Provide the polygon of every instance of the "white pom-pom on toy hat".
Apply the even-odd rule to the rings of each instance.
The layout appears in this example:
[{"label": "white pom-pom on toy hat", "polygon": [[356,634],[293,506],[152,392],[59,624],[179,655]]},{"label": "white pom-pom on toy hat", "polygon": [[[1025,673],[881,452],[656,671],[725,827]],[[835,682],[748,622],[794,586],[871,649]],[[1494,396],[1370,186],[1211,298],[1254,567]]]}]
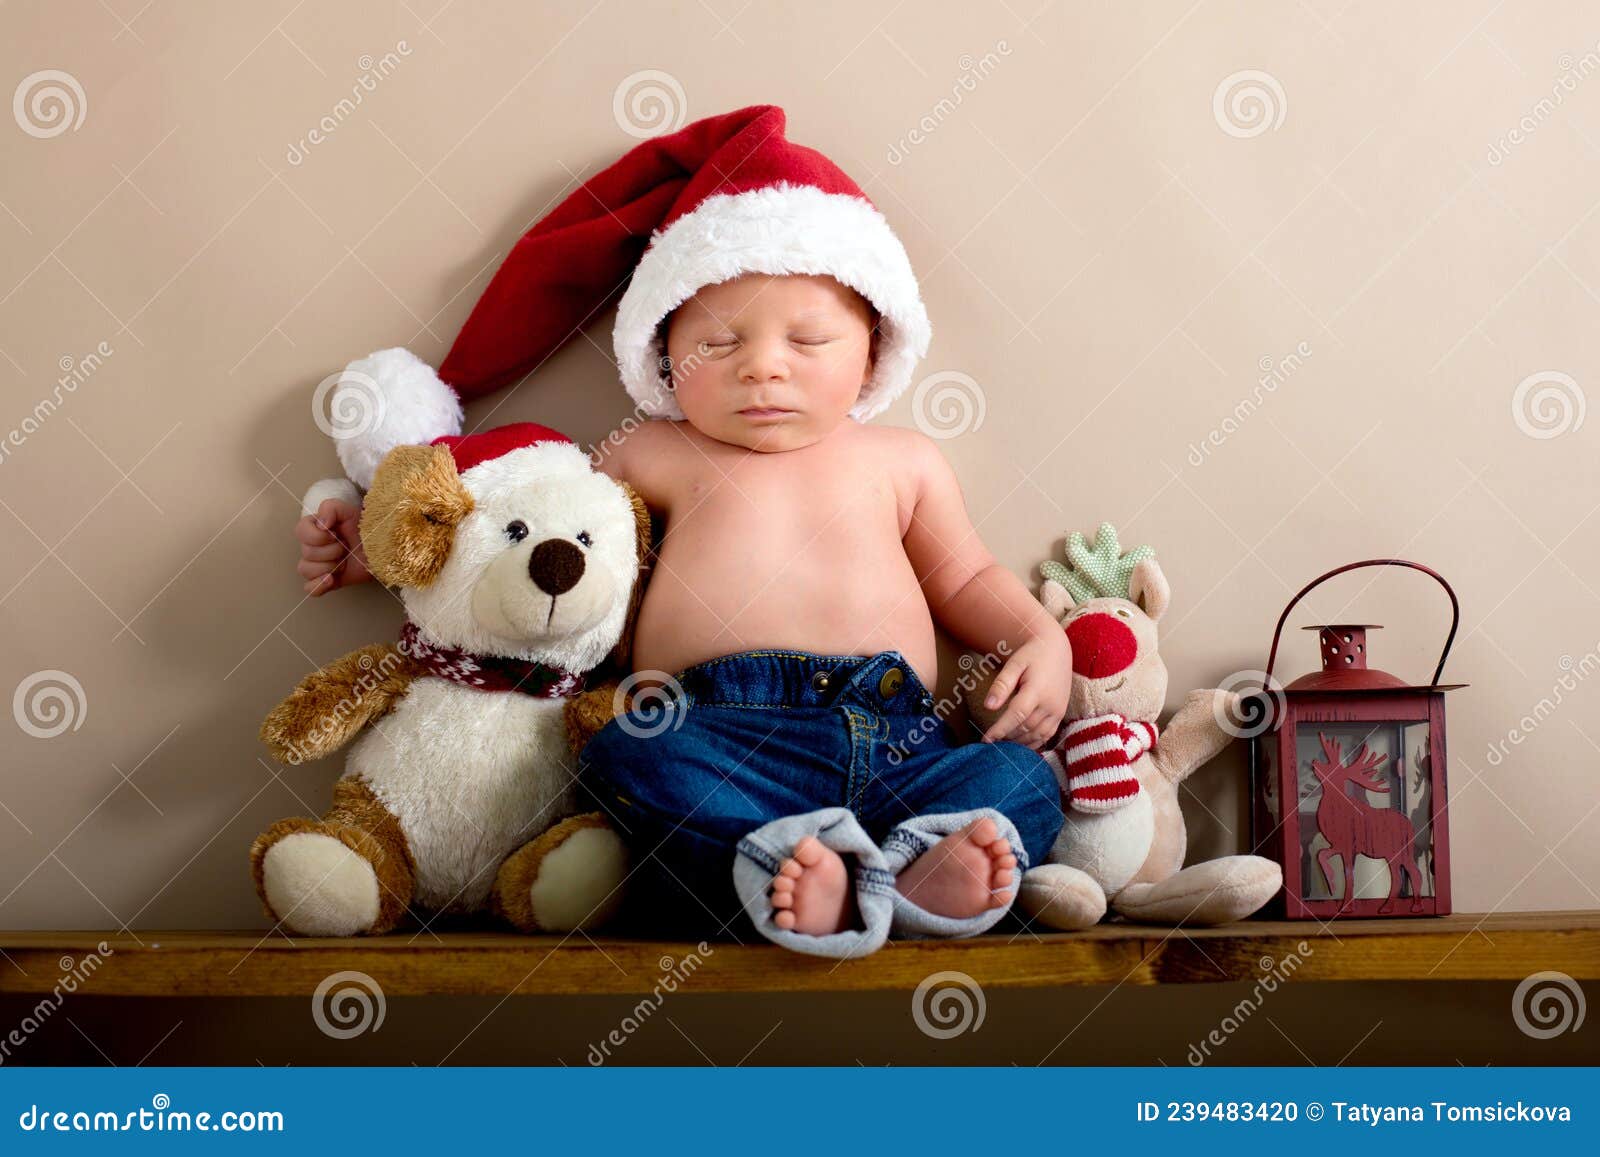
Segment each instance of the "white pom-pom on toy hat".
[{"label": "white pom-pom on toy hat", "polygon": [[391,450],[400,445],[427,444],[443,436],[460,434],[464,417],[460,397],[431,366],[406,349],[397,347],[376,352],[348,364],[336,379],[328,409],[333,416],[329,427],[340,462],[349,478],[364,490],[369,488],[378,465]]}]

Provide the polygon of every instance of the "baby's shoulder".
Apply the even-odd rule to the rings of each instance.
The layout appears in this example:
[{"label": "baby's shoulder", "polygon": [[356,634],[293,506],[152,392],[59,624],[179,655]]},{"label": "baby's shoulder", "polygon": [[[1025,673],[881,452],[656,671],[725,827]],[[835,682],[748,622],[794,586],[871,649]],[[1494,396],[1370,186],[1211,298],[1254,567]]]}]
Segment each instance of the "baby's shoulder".
[{"label": "baby's shoulder", "polygon": [[872,455],[875,460],[891,467],[896,473],[918,475],[939,469],[945,460],[935,440],[917,430],[903,427],[863,424],[858,426],[857,446],[860,453]]},{"label": "baby's shoulder", "polygon": [[596,457],[602,461],[609,458],[621,463],[640,465],[660,460],[663,455],[669,455],[685,447],[686,439],[676,427],[683,425],[670,420],[629,418],[595,445]]}]

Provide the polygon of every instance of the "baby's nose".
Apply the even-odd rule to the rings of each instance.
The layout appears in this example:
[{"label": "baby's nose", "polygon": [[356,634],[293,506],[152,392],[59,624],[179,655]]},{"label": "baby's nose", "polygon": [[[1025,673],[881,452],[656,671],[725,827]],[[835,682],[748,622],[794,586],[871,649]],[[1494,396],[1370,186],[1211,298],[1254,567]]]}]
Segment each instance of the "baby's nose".
[{"label": "baby's nose", "polygon": [[585,562],[582,551],[566,539],[552,538],[538,543],[531,552],[528,564],[529,577],[542,591],[553,596],[560,595],[573,588],[584,574]]},{"label": "baby's nose", "polygon": [[1072,649],[1072,666],[1075,674],[1094,679],[1109,677],[1132,665],[1137,656],[1138,648],[1137,640],[1132,630],[1114,615],[1097,612],[1074,619],[1065,630]]},{"label": "baby's nose", "polygon": [[748,383],[783,379],[787,377],[787,365],[784,355],[778,349],[758,344],[752,344],[746,348],[744,360],[740,368],[742,380]]}]

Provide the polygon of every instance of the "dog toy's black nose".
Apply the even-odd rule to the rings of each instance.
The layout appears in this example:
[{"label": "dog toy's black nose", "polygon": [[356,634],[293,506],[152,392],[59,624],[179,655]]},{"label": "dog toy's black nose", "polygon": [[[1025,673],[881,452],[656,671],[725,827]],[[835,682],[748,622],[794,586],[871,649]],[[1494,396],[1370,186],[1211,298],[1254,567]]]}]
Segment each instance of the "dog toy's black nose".
[{"label": "dog toy's black nose", "polygon": [[568,540],[553,538],[538,543],[531,552],[528,564],[529,575],[539,589],[553,596],[562,594],[573,588],[584,575],[585,559],[582,551]]}]

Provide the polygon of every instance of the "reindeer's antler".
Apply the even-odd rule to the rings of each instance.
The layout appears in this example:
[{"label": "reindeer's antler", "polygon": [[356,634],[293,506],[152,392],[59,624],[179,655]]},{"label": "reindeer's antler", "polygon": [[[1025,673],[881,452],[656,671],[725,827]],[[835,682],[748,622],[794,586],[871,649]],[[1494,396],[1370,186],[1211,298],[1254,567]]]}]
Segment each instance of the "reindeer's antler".
[{"label": "reindeer's antler", "polygon": [[1323,779],[1336,768],[1342,766],[1342,747],[1336,739],[1330,739],[1326,734],[1319,731],[1318,736],[1326,759],[1321,760],[1313,759],[1310,764],[1314,773]]},{"label": "reindeer's antler", "polygon": [[1368,745],[1363,741],[1346,768],[1346,779],[1368,790],[1385,793],[1390,791],[1390,785],[1373,777],[1371,773],[1388,759],[1387,755],[1369,751]]},{"label": "reindeer's antler", "polygon": [[1114,525],[1103,521],[1096,531],[1092,544],[1086,542],[1081,532],[1073,531],[1069,536],[1066,548],[1067,566],[1052,560],[1040,564],[1042,578],[1057,582],[1066,589],[1078,604],[1099,597],[1129,598],[1129,579],[1136,565],[1154,554],[1153,547],[1142,545],[1122,553]]},{"label": "reindeer's antler", "polygon": [[1366,774],[1380,765],[1387,759],[1387,755],[1370,751],[1367,744],[1363,743],[1355,754],[1348,769],[1354,774]]}]

